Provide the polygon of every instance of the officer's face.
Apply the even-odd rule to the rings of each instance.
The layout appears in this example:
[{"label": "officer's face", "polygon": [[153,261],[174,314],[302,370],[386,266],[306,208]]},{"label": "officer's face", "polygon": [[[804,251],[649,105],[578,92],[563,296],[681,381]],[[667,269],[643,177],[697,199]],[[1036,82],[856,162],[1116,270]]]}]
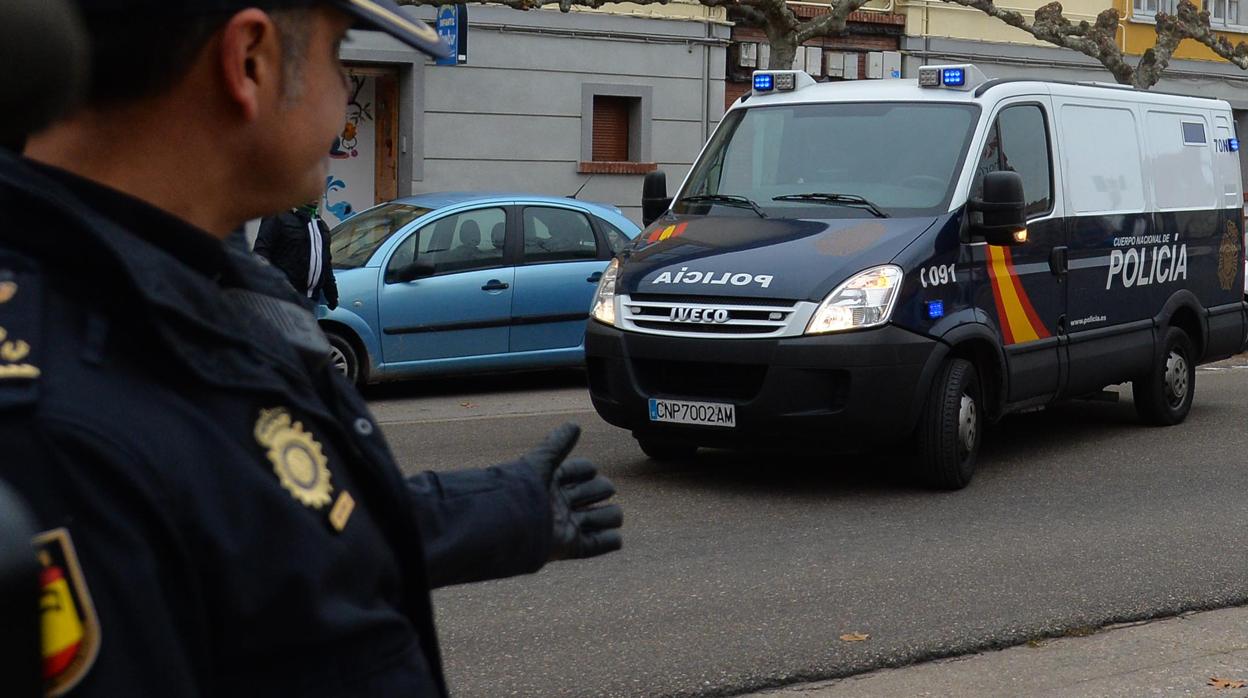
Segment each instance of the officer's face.
[{"label": "officer's face", "polygon": [[301,66],[285,71],[300,83],[283,85],[283,98],[277,102],[274,124],[278,124],[273,141],[276,151],[271,161],[287,191],[291,203],[299,201],[319,201],[325,184],[328,167],[328,155],[336,134],[341,131],[344,122],[348,95],[345,75],[338,57],[339,47],[352,22],[346,14],[329,8],[320,8],[313,13]]}]

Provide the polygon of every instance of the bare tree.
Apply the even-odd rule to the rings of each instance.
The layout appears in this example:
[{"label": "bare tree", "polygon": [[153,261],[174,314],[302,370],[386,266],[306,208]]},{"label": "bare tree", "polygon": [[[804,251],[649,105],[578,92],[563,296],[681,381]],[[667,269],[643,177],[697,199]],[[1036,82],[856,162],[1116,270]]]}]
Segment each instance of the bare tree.
[{"label": "bare tree", "polygon": [[[804,21],[796,15],[784,0],[699,0],[703,6],[727,8],[729,19],[747,26],[762,28],[771,47],[768,69],[791,69],[798,48],[807,41],[815,38],[846,35],[848,16],[863,6],[869,0],[832,0],[827,13]],[[598,8],[621,0],[486,0],[485,4],[501,5],[520,10],[527,10],[556,5],[562,12],[569,12],[574,7]],[[400,5],[445,5],[445,0],[397,0]],[[628,0],[640,5],[667,4],[668,0]]]},{"label": "bare tree", "polygon": [[1019,12],[999,8],[990,0],[943,0],[949,3],[974,8],[1026,32],[1043,41],[1080,52],[1100,62],[1114,77],[1117,82],[1148,90],[1159,81],[1179,44],[1188,38],[1208,47],[1217,55],[1242,69],[1248,69],[1248,44],[1241,42],[1233,46],[1210,28],[1209,12],[1200,10],[1188,0],[1180,0],[1175,15],[1161,12],[1156,15],[1156,42],[1132,66],[1115,40],[1121,23],[1118,9],[1108,9],[1101,12],[1093,23],[1085,21],[1074,23],[1064,17],[1062,5],[1056,1],[1036,9],[1032,23]]}]

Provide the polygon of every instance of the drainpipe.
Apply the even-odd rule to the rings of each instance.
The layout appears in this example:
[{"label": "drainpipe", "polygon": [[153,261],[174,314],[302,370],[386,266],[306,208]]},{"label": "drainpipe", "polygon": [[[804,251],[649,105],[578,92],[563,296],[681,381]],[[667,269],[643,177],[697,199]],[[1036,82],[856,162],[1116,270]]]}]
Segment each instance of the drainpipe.
[{"label": "drainpipe", "polygon": [[[712,46],[709,42],[703,44],[704,56],[702,75],[702,116],[703,144],[709,137],[709,89],[710,81],[709,76]],[[708,39],[712,38],[713,31],[709,16],[704,24],[705,37]],[[711,7],[703,10],[709,15]]]}]

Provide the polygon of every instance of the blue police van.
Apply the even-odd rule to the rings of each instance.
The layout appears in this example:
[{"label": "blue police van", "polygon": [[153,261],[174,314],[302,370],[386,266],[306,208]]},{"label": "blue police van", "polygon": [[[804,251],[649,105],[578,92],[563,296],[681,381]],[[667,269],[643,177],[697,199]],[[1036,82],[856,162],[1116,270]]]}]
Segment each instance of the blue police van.
[{"label": "blue police van", "polygon": [[692,456],[697,448],[811,443],[840,452],[909,443],[919,477],[936,488],[964,488],[973,475],[985,425],[1010,413],[1091,395],[1130,381],[1136,410],[1146,424],[1181,423],[1192,406],[1197,365],[1234,355],[1246,345],[1241,173],[1231,108],[1224,101],[1142,92],[1121,86],[986,78],[972,65],[921,67],[918,79],[819,84],[801,71],[757,71],[752,91],[732,106],[672,199],[661,173],[651,173],[642,196],[646,231],[606,270],[597,291],[585,342],[592,402],[607,422],[631,430],[645,453],[657,460]]}]

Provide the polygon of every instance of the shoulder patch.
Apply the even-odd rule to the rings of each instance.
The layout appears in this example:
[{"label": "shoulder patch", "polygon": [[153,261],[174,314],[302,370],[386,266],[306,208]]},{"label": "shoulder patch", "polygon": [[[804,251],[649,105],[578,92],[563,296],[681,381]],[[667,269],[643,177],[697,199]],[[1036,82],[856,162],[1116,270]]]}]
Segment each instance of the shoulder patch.
[{"label": "shoulder patch", "polygon": [[40,603],[43,669],[46,696],[61,696],[78,684],[91,668],[98,654],[101,634],[97,616],[68,529],[58,528],[36,535],[33,541],[40,563]]},{"label": "shoulder patch", "polygon": [[23,258],[0,251],[0,409],[34,401],[37,397],[38,378],[41,374],[39,359],[42,300],[42,278],[34,264]]}]

